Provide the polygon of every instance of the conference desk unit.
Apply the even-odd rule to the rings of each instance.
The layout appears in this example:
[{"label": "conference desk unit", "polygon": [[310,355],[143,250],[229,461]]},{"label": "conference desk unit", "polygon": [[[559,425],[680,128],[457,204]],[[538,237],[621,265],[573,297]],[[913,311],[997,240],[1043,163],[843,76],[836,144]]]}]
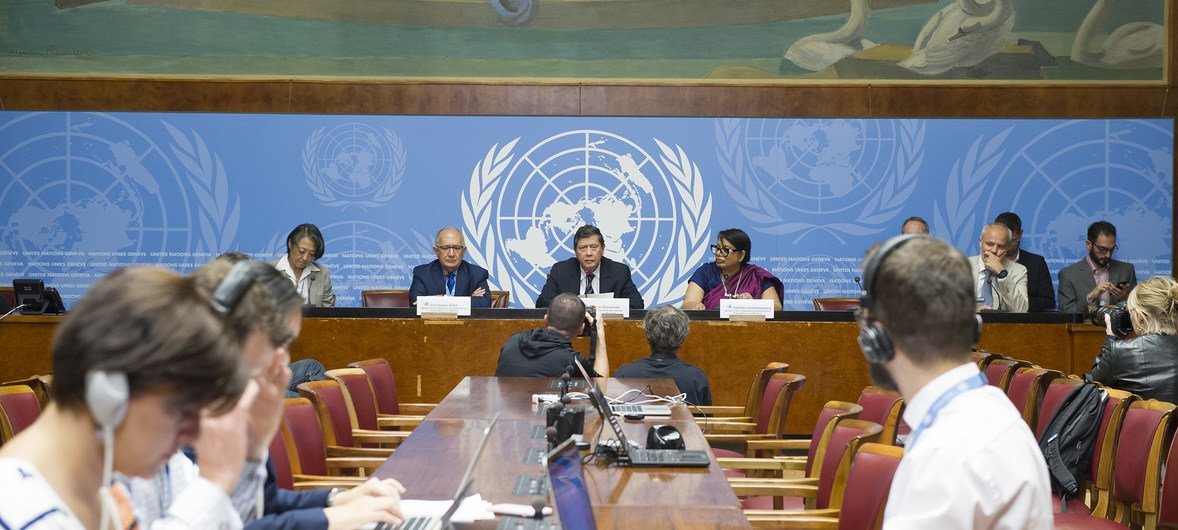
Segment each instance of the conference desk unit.
[{"label": "conference desk unit", "polygon": [[[532,403],[532,394],[556,392],[554,379],[518,377],[464,377],[375,473],[378,478],[395,478],[406,486],[405,498],[441,500],[451,498],[491,416],[501,414],[472,473],[472,491],[490,502],[530,505],[534,496],[526,491],[544,482],[544,469],[539,458],[546,449],[544,406]],[[715,460],[706,468],[638,468],[607,465],[600,456],[584,466],[590,501],[599,528],[736,528],[749,526],[736,497]],[[622,427],[628,439],[644,445],[648,427],[655,424],[670,424],[679,428],[688,449],[708,450],[707,440],[685,406],[673,406],[671,418],[649,418],[638,421],[624,420]],[[649,388],[659,394],[672,393],[676,388],[670,379],[596,379],[606,397],[617,397],[630,388]],[[585,406],[585,439],[592,442],[602,420],[587,400],[574,401],[573,406]],[[615,438],[607,424],[601,439]],[[495,527],[488,522],[476,526]]]},{"label": "conference desk unit", "polygon": [[[389,360],[397,379],[399,399],[404,402],[438,402],[466,376],[492,376],[500,347],[513,332],[541,326],[544,310],[484,309],[457,320],[430,320],[417,318],[413,310],[380,308],[308,308],[300,337],[292,344],[292,359],[316,358],[330,370],[360,359],[381,357]],[[679,356],[704,370],[709,378],[715,405],[742,405],[754,373],[772,360],[790,363],[790,371],[807,376],[805,387],[794,396],[786,428],[789,433],[810,434],[819,409],[829,400],[854,401],[869,382],[866,365],[856,343],[858,328],[849,312],[778,312],[772,320],[761,322],[732,322],[718,319],[718,312],[693,312],[690,333]],[[1088,372],[1104,338],[1104,328],[1077,321],[1077,315],[985,313],[980,347],[1068,373]],[[12,316],[0,321],[0,382],[51,371],[50,342],[60,316]],[[642,311],[633,311],[630,319],[605,322],[611,370],[649,354],[641,324]],[[587,352],[588,339],[577,339],[573,347]]]}]

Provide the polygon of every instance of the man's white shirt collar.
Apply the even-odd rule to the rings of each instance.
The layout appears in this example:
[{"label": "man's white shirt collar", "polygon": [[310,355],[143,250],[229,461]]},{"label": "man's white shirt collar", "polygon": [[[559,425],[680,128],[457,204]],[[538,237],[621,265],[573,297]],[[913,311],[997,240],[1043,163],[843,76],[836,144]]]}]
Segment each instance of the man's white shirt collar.
[{"label": "man's white shirt collar", "polygon": [[903,414],[904,420],[910,426],[920,425],[924,417],[937,399],[955,385],[981,373],[974,362],[970,362],[949,370],[932,380],[919,390],[908,403]]}]

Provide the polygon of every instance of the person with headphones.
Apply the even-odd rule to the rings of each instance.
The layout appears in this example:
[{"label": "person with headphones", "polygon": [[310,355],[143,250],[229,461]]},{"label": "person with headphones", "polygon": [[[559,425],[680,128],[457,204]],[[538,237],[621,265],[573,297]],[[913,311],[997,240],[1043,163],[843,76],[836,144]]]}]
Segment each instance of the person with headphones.
[{"label": "person with headphones", "polygon": [[1052,528],[1053,521],[1049,475],[1037,441],[1017,410],[1000,390],[988,384],[970,357],[970,349],[980,339],[981,319],[976,313],[973,273],[965,257],[943,241],[925,235],[901,235],[874,248],[865,259],[858,339],[875,385],[900,392],[907,404],[903,419],[913,428],[905,443],[905,454],[893,479],[884,515],[884,528],[987,529],[1012,528],[1025,529]]},{"label": "person with headphones", "polygon": [[286,239],[287,251],[285,255],[270,263],[286,276],[296,287],[305,304],[318,307],[334,307],[336,297],[332,289],[332,284],[329,270],[319,262],[325,252],[325,241],[317,225],[305,223],[299,225],[289,233]]},{"label": "person with headphones", "polygon": [[[271,265],[230,256],[219,258],[200,267],[192,275],[199,288],[211,293],[214,305],[223,308],[227,323],[226,332],[242,346],[242,353],[259,390],[244,416],[244,429],[228,429],[206,419],[201,422],[202,436],[192,448],[193,455],[177,452],[161,472],[151,479],[126,479],[140,527],[145,530],[224,528],[263,528],[351,529],[370,522],[398,522],[400,518],[400,497],[403,487],[394,480],[371,480],[352,490],[336,493],[323,489],[296,492],[278,489],[266,450],[281,421],[284,391],[291,376],[289,346],[301,329],[302,300],[292,284]],[[228,458],[220,447],[242,437],[240,430],[245,430],[247,445],[246,462],[223,493],[190,487],[210,468],[226,468]]]},{"label": "person with headphones", "polygon": [[[0,448],[0,528],[26,528],[109,529],[125,527],[132,522],[126,517],[127,497],[121,486],[109,487],[113,470],[127,476],[149,477],[155,475],[181,445],[194,443],[198,437],[202,414],[242,414],[238,398],[249,404],[255,391],[238,345],[225,331],[224,321],[207,295],[191,280],[159,267],[133,267],[115,271],[98,281],[60,323],[53,342],[54,387],[50,403],[34,423]],[[244,435],[239,444],[226,444],[223,450],[245,457]],[[225,473],[235,475],[240,471],[230,468]],[[200,487],[216,487],[206,480]]]}]

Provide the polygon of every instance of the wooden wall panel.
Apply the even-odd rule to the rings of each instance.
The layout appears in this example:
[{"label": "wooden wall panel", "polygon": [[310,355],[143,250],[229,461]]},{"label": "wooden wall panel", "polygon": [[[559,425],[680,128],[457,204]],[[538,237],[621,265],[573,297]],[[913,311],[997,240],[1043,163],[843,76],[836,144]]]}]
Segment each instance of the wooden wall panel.
[{"label": "wooden wall panel", "polygon": [[196,81],[153,79],[76,79],[54,78],[0,78],[0,110],[67,110],[253,112],[273,113],[289,111],[289,83],[278,81]]},{"label": "wooden wall panel", "polygon": [[474,84],[339,83],[296,82],[291,84],[291,112],[298,113],[405,114],[478,115],[576,115],[580,113],[578,97],[579,87],[572,85],[496,85]]}]

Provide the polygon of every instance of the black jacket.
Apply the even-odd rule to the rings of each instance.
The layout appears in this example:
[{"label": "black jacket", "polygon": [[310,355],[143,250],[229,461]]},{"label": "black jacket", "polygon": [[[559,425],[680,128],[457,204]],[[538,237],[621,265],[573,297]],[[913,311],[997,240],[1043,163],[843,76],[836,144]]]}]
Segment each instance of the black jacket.
[{"label": "black jacket", "polygon": [[670,378],[674,380],[679,390],[685,394],[688,402],[694,405],[707,406],[712,405],[712,397],[710,391],[710,387],[706,374],[700,369],[675,357],[669,358],[647,357],[621,367],[616,370],[614,376],[620,378],[632,377],[637,378]]},{"label": "black jacket", "polygon": [[1110,387],[1134,393],[1145,399],[1154,399],[1174,403],[1178,400],[1178,337],[1148,333],[1129,340],[1119,340],[1113,337],[1107,337],[1090,373],[1086,375],[1086,379],[1093,380]]},{"label": "black jacket", "polygon": [[[644,301],[632,279],[630,267],[603,257],[597,271],[600,288],[599,293],[612,293],[615,298],[629,298],[631,309],[644,309]],[[536,301],[536,307],[548,307],[557,294],[568,293],[579,296],[581,287],[580,266],[575,257],[555,263],[551,268],[541,292]]]},{"label": "black jacket", "polygon": [[[574,357],[578,357],[588,373],[594,377],[599,376],[593,370],[592,363],[571,348],[571,341],[561,333],[545,328],[537,328],[516,333],[509,337],[501,349],[500,355],[495,373],[497,377],[514,376],[560,377],[564,373]],[[579,378],[579,371],[574,370],[573,375]]]},{"label": "black jacket", "polygon": [[1056,306],[1056,295],[1048,267],[1043,256],[1029,252],[1021,248],[1017,262],[1027,268],[1027,284],[1029,305],[1028,312],[1041,312],[1054,310]]}]

